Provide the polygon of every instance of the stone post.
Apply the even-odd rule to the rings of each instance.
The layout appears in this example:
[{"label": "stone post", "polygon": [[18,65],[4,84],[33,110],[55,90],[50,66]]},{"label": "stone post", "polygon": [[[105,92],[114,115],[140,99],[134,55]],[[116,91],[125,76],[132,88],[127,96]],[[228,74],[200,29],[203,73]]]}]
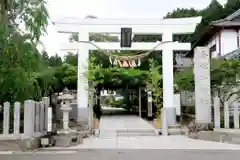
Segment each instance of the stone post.
[{"label": "stone post", "polygon": [[234,127],[235,129],[239,129],[239,103],[235,102],[234,104],[233,102],[234,110]]},{"label": "stone post", "polygon": [[36,112],[35,119],[35,132],[38,132],[36,133],[40,132],[40,103],[39,102],[35,102],[35,114]]},{"label": "stone post", "polygon": [[162,135],[164,136],[168,136],[168,120],[167,115],[166,111],[167,113],[167,108],[164,108],[164,106],[161,110],[161,116],[162,130]]},{"label": "stone post", "polygon": [[176,113],[177,121],[180,121],[181,117],[181,105],[180,98],[180,94],[174,94],[174,108],[176,108]]},{"label": "stone post", "polygon": [[9,102],[5,102],[4,105],[4,119],[3,124],[4,122],[3,127],[3,133],[4,135],[8,135],[9,133],[9,126],[10,122],[9,124],[10,120],[10,103]]},{"label": "stone post", "polygon": [[148,99],[148,111],[147,109],[148,114],[148,118],[151,119],[153,115],[152,114],[152,92],[151,91],[147,91]]},{"label": "stone post", "polygon": [[43,133],[44,133],[45,119],[44,115],[45,117],[44,112],[44,104],[41,100],[39,103],[40,107],[40,132]]},{"label": "stone post", "polygon": [[20,102],[15,102],[14,105],[14,134],[17,135],[20,133],[20,106],[21,106]]},{"label": "stone post", "polygon": [[92,127],[93,119],[93,112],[94,98],[93,93],[94,95],[93,91],[90,91],[89,94],[89,120],[88,125],[90,133],[92,132],[92,129],[93,125]]},{"label": "stone post", "polygon": [[24,139],[27,139],[32,137],[34,132],[34,118],[33,114],[34,102],[33,100],[26,100],[24,103]]},{"label": "stone post", "polygon": [[217,128],[221,128],[220,121],[220,98],[218,97],[214,97],[214,127]]},{"label": "stone post", "polygon": [[46,131],[47,133],[48,127],[48,108],[50,104],[50,101],[48,97],[43,97],[42,102],[43,102],[44,110],[44,131]]},{"label": "stone post", "polygon": [[224,127],[228,129],[229,127],[229,104],[227,100],[225,103],[224,101]]},{"label": "stone post", "polygon": [[142,112],[141,108],[142,110],[141,97],[141,88],[139,86],[139,97],[138,95],[139,101],[139,117],[142,117]]}]

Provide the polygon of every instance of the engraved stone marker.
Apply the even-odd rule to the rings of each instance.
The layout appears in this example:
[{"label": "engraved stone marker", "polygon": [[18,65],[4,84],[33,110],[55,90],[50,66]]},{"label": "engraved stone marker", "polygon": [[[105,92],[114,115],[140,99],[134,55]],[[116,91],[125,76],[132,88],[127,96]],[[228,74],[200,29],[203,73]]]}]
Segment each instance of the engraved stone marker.
[{"label": "engraved stone marker", "polygon": [[196,122],[204,124],[211,123],[211,102],[210,83],[210,68],[209,49],[206,47],[196,47],[194,51],[194,65],[195,85],[195,97],[196,117]]}]

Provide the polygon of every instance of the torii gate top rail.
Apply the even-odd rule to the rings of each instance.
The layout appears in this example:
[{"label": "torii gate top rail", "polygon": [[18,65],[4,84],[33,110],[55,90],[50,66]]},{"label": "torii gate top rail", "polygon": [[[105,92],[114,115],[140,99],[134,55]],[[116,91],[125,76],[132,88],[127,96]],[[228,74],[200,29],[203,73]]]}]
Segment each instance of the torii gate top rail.
[{"label": "torii gate top rail", "polygon": [[[125,19],[121,18],[117,19],[87,19],[67,18],[67,17],[62,19],[54,20],[53,23],[56,24],[56,28],[59,32],[66,33],[70,33],[79,32],[80,29],[86,29],[90,32],[95,33],[119,33],[119,26],[124,27],[128,27],[132,28],[132,33],[135,34],[156,34],[163,33],[167,30],[174,34],[182,34],[193,33],[195,29],[197,24],[201,21],[201,17],[180,18],[164,19],[155,19],[151,18],[147,19],[143,18],[133,18]],[[71,27],[68,26],[71,25]]]},{"label": "torii gate top rail", "polygon": [[201,17],[197,17],[179,18],[170,18],[166,19],[150,18],[113,18],[115,19],[107,18],[103,18],[87,19],[69,18],[66,17],[66,18],[56,20],[55,22],[57,23],[68,24],[88,25],[144,25],[142,24],[149,25],[183,25],[196,24],[200,19],[201,21]]}]

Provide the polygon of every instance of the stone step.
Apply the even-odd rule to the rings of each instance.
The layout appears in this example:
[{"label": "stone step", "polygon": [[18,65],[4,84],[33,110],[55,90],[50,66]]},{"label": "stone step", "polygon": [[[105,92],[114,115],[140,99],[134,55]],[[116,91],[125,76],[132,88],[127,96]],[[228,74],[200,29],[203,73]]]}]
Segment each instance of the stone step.
[{"label": "stone step", "polygon": [[116,130],[100,130],[100,136],[98,137],[102,138],[106,138],[120,136],[153,136],[158,135],[157,130],[153,129],[118,129]]},{"label": "stone step", "polygon": [[238,138],[234,137],[234,139],[233,137],[231,141],[224,141],[224,143],[235,144],[240,144],[240,138]]},{"label": "stone step", "polygon": [[117,135],[116,131],[108,130],[100,130],[99,137],[100,138],[113,138],[117,136]]},{"label": "stone step", "polygon": [[[168,134],[171,135],[182,135],[188,132],[188,129],[174,128],[169,128],[168,130]],[[162,133],[162,129],[158,129],[159,134],[161,135]]]},{"label": "stone step", "polygon": [[124,136],[128,137],[141,136],[157,136],[157,134],[155,133],[135,133],[128,132],[124,133],[117,133],[118,138],[120,135],[121,137]]},{"label": "stone step", "polygon": [[155,133],[156,131],[156,129],[117,129],[116,132],[119,133]]}]

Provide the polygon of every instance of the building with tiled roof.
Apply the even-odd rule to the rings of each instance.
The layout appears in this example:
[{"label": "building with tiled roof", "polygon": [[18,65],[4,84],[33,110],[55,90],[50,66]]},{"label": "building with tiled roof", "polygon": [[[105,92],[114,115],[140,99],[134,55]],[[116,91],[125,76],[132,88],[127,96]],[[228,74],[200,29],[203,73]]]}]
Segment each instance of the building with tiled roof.
[{"label": "building with tiled roof", "polygon": [[[223,57],[228,59],[230,58],[239,57],[240,51],[239,46],[240,48],[240,41],[239,37],[240,33],[240,9],[223,19],[211,22],[210,24],[203,35],[196,44],[194,44],[193,48],[197,47],[198,46],[205,46],[209,47],[210,53],[212,58]],[[188,56],[192,57],[193,55],[193,49],[192,51],[188,53]]]}]

